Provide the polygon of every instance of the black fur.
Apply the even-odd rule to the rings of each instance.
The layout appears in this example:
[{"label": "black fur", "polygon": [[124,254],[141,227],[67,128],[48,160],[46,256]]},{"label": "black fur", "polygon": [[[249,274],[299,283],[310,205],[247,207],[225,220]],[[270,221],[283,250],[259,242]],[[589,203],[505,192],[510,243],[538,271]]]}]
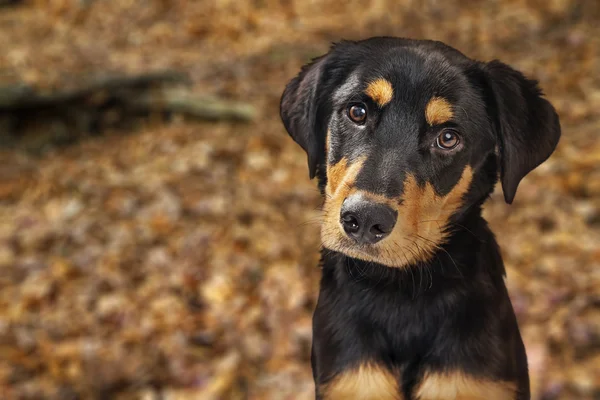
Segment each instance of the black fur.
[{"label": "black fur", "polygon": [[492,61],[483,67],[493,94],[488,99],[493,116],[498,135],[501,155],[501,163],[502,185],[506,202],[512,203],[520,180],[528,173],[548,158],[557,146],[561,132],[558,116],[554,109],[548,101],[541,97],[542,93],[538,87],[536,81],[525,78],[523,74],[498,61]]},{"label": "black fur", "polygon": [[[420,183],[429,182],[441,196],[453,189],[466,165],[473,169],[473,180],[460,208],[451,218],[446,229],[451,233],[431,260],[400,268],[394,268],[360,260],[323,248],[322,253],[322,276],[320,294],[313,321],[312,368],[319,398],[319,386],[347,368],[373,359],[393,369],[403,370],[398,383],[406,399],[414,399],[413,391],[424,371],[460,370],[477,377],[516,382],[519,393],[516,399],[529,399],[529,383],[525,351],[504,281],[504,267],[494,236],[481,216],[481,206],[493,190],[499,169],[506,202],[511,204],[521,179],[552,154],[560,136],[560,126],[554,108],[542,97],[535,81],[528,80],[519,72],[497,61],[486,63],[471,60],[456,50],[438,42],[383,37],[357,42],[343,42],[332,47],[331,51],[303,68],[300,74],[288,84],[282,97],[281,114],[286,129],[307,153],[311,178],[317,174],[322,191],[327,182],[326,165],[344,158],[352,160],[370,151],[370,156],[356,180],[357,187],[391,197],[401,195],[406,174],[411,173]],[[425,125],[423,110],[430,96],[442,96],[458,106],[451,127],[458,126],[465,139],[465,148],[451,157],[433,154],[427,145],[438,131]],[[350,100],[367,103],[371,117],[359,133],[342,113],[349,98],[334,99],[334,93],[353,76],[358,76],[357,89]],[[383,111],[361,95],[365,82],[373,76],[383,76],[394,84],[394,103]],[[325,144],[328,128],[333,142],[330,154],[326,155]]]}]

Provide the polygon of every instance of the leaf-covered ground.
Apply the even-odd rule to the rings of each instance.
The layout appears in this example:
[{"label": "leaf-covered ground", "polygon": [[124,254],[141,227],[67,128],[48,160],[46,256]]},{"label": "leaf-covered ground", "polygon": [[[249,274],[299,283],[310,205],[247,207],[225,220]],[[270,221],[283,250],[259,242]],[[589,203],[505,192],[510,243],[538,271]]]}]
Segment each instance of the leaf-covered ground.
[{"label": "leaf-covered ground", "polygon": [[[310,399],[314,392],[309,364],[311,317],[318,285],[319,197],[314,183],[308,180],[304,154],[286,135],[278,117],[278,100],[285,84],[308,59],[327,50],[330,41],[384,34],[440,39],[483,61],[498,57],[538,79],[561,116],[563,137],[556,155],[522,182],[514,205],[505,205],[498,190],[485,210],[502,247],[508,271],[507,281],[528,350],[534,399],[596,399],[600,397],[600,5],[595,0],[419,1],[203,1],[104,1],[42,0],[0,9],[0,85],[22,81],[50,91],[76,84],[83,77],[107,71],[131,73],[169,68],[187,71],[194,81],[193,91],[251,102],[261,114],[252,124],[186,122],[177,117],[165,124],[151,120],[133,132],[115,131],[38,155],[0,148],[0,399]],[[42,121],[29,121],[21,135],[42,135],[50,127]]]}]

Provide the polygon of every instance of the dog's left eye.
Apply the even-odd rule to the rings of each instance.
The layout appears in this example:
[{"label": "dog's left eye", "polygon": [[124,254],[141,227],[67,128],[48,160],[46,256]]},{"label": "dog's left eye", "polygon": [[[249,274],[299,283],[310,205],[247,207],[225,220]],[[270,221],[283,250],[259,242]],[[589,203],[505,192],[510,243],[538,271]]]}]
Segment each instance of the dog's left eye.
[{"label": "dog's left eye", "polygon": [[460,142],[460,138],[457,132],[453,130],[449,129],[444,129],[436,139],[436,146],[441,149],[446,150],[451,150],[457,147]]},{"label": "dog's left eye", "polygon": [[358,104],[351,104],[348,109],[347,114],[348,112],[348,117],[354,122],[358,124],[362,124],[365,122],[367,115],[366,105],[360,103]]}]

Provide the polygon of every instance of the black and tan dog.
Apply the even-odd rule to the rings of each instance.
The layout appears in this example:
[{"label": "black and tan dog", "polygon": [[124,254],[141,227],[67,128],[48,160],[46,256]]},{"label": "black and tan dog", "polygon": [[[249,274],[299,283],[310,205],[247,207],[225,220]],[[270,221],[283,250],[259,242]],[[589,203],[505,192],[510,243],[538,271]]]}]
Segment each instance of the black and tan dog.
[{"label": "black and tan dog", "polygon": [[530,399],[526,354],[504,280],[504,267],[495,238],[480,213],[500,174],[505,200],[511,204],[521,179],[552,154],[560,137],[559,119],[552,105],[542,97],[536,83],[500,61],[478,62],[439,42],[380,37],[357,42],[342,42],[307,66],[287,85],[281,101],[281,116],[289,134],[307,153],[311,178],[317,176],[325,198],[322,231],[322,276],[320,294],[313,320],[312,365],[318,399],[413,399],[417,400],[476,399]]}]

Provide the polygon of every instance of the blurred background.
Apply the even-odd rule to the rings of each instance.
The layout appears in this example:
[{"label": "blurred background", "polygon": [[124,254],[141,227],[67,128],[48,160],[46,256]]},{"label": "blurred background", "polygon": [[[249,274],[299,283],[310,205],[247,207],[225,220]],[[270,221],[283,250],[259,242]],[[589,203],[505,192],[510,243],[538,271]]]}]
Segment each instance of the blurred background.
[{"label": "blurred background", "polygon": [[315,182],[309,182],[304,152],[288,137],[279,119],[278,102],[284,87],[304,63],[326,51],[332,41],[390,35],[441,40],[480,60],[501,59],[537,79],[560,114],[564,134],[556,154],[521,183],[513,206],[505,205],[499,187],[484,210],[501,245],[508,272],[507,282],[529,355],[534,399],[600,399],[600,2],[596,0],[379,0],[371,1],[231,0],[0,0],[0,399],[312,399],[314,391],[310,369],[311,317],[318,289],[319,197]]}]

